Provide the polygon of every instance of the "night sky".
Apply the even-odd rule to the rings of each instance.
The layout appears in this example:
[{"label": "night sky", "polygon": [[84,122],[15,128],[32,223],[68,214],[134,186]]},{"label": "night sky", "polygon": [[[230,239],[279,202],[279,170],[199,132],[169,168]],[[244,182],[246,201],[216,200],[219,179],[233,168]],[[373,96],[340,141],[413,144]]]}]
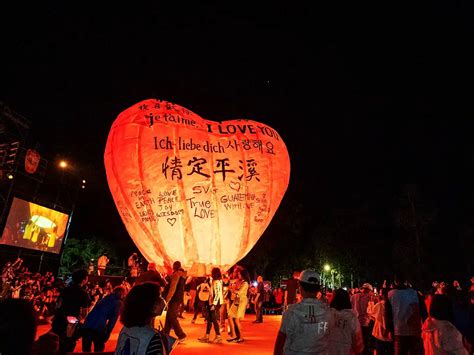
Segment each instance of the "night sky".
[{"label": "night sky", "polygon": [[[119,112],[144,99],[156,98],[177,103],[210,120],[251,119],[264,123],[277,130],[287,145],[292,166],[289,188],[275,219],[292,218],[303,223],[298,235],[284,235],[273,222],[251,253],[257,253],[271,242],[297,237],[301,248],[310,242],[318,246],[316,229],[356,210],[354,218],[363,224],[353,239],[335,241],[338,248],[360,246],[372,268],[389,267],[392,243],[398,236],[392,219],[402,193],[415,185],[418,213],[436,214],[423,243],[427,268],[443,276],[469,275],[473,263],[465,259],[466,248],[459,236],[474,236],[474,157],[472,151],[474,59],[474,3],[467,1],[435,1],[410,7],[363,2],[293,6],[289,2],[278,6],[273,2],[247,6],[240,2],[215,5],[176,3],[173,7],[157,3],[114,5],[107,8],[88,7],[85,3],[37,4],[27,8],[5,8],[0,11],[1,54],[0,100],[33,122],[32,135],[40,152],[52,160],[63,157],[73,162],[88,183],[78,202],[70,236],[94,235],[115,241],[125,257],[133,245],[117,213],[106,183],[103,154],[109,129]],[[347,217],[338,228],[344,229]],[[470,243],[466,252],[473,254]],[[284,251],[275,248],[276,256]]]}]

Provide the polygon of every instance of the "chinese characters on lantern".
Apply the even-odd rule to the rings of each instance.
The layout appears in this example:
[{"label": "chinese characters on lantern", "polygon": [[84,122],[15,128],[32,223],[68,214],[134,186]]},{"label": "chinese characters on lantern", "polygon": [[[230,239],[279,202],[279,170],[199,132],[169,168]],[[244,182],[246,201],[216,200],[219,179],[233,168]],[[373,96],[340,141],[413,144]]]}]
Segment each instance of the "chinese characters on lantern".
[{"label": "chinese characters on lantern", "polygon": [[162,267],[170,266],[174,260],[179,260],[193,274],[198,274],[197,269],[208,271],[215,266],[225,268],[234,264],[247,254],[266,229],[275,213],[288,185],[290,170],[289,156],[286,147],[279,134],[268,126],[255,121],[241,120],[217,122],[206,120],[179,105],[157,100],[145,100],[122,112],[114,123],[109,134],[104,158],[109,186],[118,210],[131,237],[144,256]]}]

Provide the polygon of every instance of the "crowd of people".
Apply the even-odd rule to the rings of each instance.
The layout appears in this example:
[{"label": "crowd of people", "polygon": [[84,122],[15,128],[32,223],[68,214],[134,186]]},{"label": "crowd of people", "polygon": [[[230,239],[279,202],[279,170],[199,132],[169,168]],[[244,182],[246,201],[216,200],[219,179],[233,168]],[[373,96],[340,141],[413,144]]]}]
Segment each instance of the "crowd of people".
[{"label": "crowd of people", "polygon": [[[226,340],[238,343],[243,342],[240,321],[247,311],[250,280],[247,270],[235,266],[232,278],[224,274],[225,283],[218,268],[214,268],[211,275],[204,279],[189,277],[178,261],[173,264],[172,270],[165,275],[158,272],[154,263],[149,263],[146,271],[130,278],[131,283],[125,278],[120,285],[113,287],[110,281],[106,279],[102,283],[89,281],[90,270],[79,270],[73,273],[70,279],[56,280],[50,272],[43,274],[31,274],[19,258],[15,263],[7,262],[2,271],[2,302],[31,306],[35,320],[51,324],[51,330],[36,341],[33,347],[33,354],[65,354],[74,350],[77,342],[82,337],[82,351],[102,351],[120,315],[123,326],[117,345],[117,353],[121,351],[122,347],[135,348],[137,354],[143,351],[143,344],[147,344],[145,353],[156,354],[167,353],[173,344],[185,341],[186,335],[179,321],[184,311],[199,313],[199,308],[207,320],[206,335],[199,341],[210,342],[209,335],[212,325],[217,335],[212,341],[218,343],[222,342],[220,335],[221,329],[226,328],[231,336]],[[5,354],[19,354],[18,345],[14,338],[4,336],[0,334],[0,353]],[[165,323],[157,326],[155,319],[166,308]],[[209,285],[210,291],[204,300],[201,292],[197,293],[205,284]],[[3,319],[13,316],[7,311]],[[169,336],[172,329],[177,339]],[[258,308],[260,294],[255,299]],[[138,338],[142,340],[137,344],[132,340]],[[196,295],[197,302],[188,295]],[[19,307],[9,307],[11,311]]]},{"label": "crowd of people", "polygon": [[386,281],[379,292],[366,282],[359,288],[322,291],[318,274],[310,270],[304,270],[297,278],[301,297],[284,312],[279,333],[275,345],[274,354],[375,354],[467,354],[472,354],[474,342],[474,277],[469,286],[462,289],[457,281],[451,284],[434,282],[433,289],[425,293],[415,290],[400,273],[396,275],[393,282],[388,286]]},{"label": "crowd of people", "polygon": [[[22,259],[18,258],[15,262],[7,262],[2,269],[1,280],[1,291],[0,298],[24,299],[30,302],[34,307],[35,314],[39,324],[43,324],[50,323],[56,307],[61,290],[72,283],[72,276],[64,280],[54,276],[52,272],[47,272],[43,274],[37,272],[33,273],[24,265]],[[84,287],[90,301],[89,310],[93,308],[98,301],[112,293],[113,287],[111,281],[106,278],[100,282],[93,282],[89,280]],[[132,287],[126,277],[122,282],[121,286],[128,290]]]},{"label": "crowd of people", "polygon": [[[103,351],[119,317],[123,326],[116,345],[116,354],[168,354],[175,345],[186,340],[187,336],[180,322],[184,312],[193,315],[191,322],[195,323],[200,313],[205,322],[198,341],[211,344],[244,343],[246,334],[241,321],[249,312],[255,315],[254,323],[264,323],[265,313],[283,314],[274,349],[275,354],[439,354],[471,354],[474,342],[474,284],[463,287],[456,281],[452,283],[434,282],[431,290],[423,293],[415,290],[399,273],[392,283],[385,282],[379,290],[365,282],[360,288],[331,290],[321,287],[319,275],[311,270],[296,272],[285,283],[274,288],[260,276],[252,284],[248,271],[237,264],[227,273],[215,268],[206,277],[190,277],[177,260],[166,274],[158,272],[154,263],[149,263],[146,271],[135,270],[135,264],[129,262],[130,276],[114,287],[111,281],[104,277],[94,283],[89,270],[78,270],[65,280],[55,278],[52,273],[31,273],[20,258],[13,262],[7,262],[2,270],[0,313],[0,354],[65,354],[75,349],[77,341],[81,338],[83,351]],[[51,324],[51,330],[34,341],[35,324]],[[34,336],[20,344],[11,332]]]}]

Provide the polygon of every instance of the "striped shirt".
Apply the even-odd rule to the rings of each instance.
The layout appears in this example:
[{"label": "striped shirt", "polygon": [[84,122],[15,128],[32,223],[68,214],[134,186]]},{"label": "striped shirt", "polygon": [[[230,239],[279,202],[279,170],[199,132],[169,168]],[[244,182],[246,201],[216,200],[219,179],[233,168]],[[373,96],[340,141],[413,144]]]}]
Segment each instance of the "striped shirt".
[{"label": "striped shirt", "polygon": [[148,346],[146,351],[146,355],[162,355],[163,353],[163,346],[160,334],[156,333],[151,340]]}]

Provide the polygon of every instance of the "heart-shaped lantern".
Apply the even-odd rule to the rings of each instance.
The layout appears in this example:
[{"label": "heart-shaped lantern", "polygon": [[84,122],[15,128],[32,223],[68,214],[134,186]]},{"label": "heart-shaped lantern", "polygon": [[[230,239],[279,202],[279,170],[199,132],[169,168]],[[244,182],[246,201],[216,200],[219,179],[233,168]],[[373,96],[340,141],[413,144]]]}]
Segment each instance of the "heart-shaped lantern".
[{"label": "heart-shaped lantern", "polygon": [[221,122],[209,121],[178,105],[163,101],[151,99],[140,102],[121,113],[112,125],[108,138],[104,157],[108,183],[117,208],[130,235],[140,251],[149,262],[154,262],[163,270],[167,270],[178,259],[191,275],[203,275],[216,266],[226,270],[236,263],[248,253],[268,226],[278,207],[288,186],[290,170],[290,163],[286,146],[276,131],[264,124],[247,120],[236,120]]}]

